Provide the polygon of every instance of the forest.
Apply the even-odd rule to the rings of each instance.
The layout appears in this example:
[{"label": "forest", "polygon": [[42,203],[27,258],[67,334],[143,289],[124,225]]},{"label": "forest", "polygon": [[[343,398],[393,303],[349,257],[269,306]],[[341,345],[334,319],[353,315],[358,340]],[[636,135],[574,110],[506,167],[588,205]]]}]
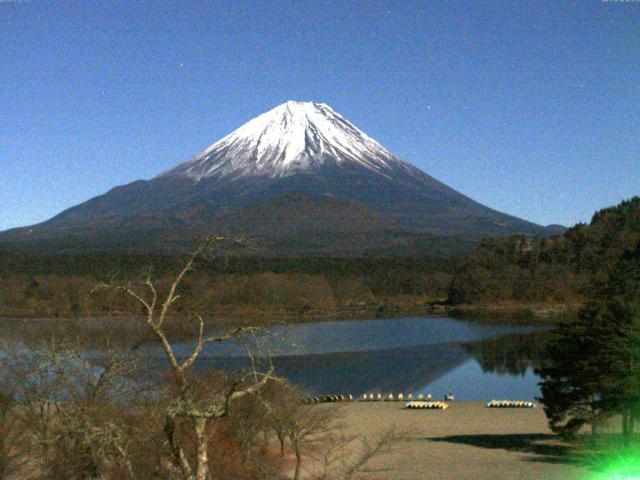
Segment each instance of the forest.
[{"label": "forest", "polygon": [[[554,311],[577,310],[591,294],[595,285],[604,281],[624,251],[633,250],[640,241],[640,197],[636,197],[596,212],[590,223],[575,225],[560,236],[545,239],[520,236],[486,238],[469,255],[444,257],[410,256],[349,257],[261,257],[241,248],[223,249],[219,255],[200,260],[194,267],[194,274],[181,285],[184,309],[235,317],[279,315],[293,318],[350,317],[450,311],[470,314],[487,308],[491,313],[503,308],[510,313],[551,307]],[[128,312],[130,307],[122,298],[116,301],[91,293],[96,284],[111,279],[134,281],[150,274],[162,285],[183,259],[180,255],[72,253],[42,254],[6,248],[0,251],[0,316],[75,318]]]}]

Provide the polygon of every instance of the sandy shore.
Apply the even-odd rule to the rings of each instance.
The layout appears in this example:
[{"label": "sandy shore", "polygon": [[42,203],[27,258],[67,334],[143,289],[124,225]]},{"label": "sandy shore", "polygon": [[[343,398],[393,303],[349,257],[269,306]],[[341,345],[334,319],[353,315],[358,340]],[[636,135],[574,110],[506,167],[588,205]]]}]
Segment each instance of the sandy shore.
[{"label": "sandy shore", "polygon": [[567,447],[556,439],[549,430],[542,408],[528,409],[488,409],[483,402],[458,401],[450,403],[448,410],[405,410],[400,402],[382,402],[341,404],[339,408],[348,432],[375,435],[393,426],[411,432],[408,439],[392,453],[379,458],[372,466],[388,468],[386,472],[371,473],[369,479],[449,479],[462,480],[469,479],[566,480],[587,478],[589,474],[585,468],[571,463],[570,459],[562,456]]}]

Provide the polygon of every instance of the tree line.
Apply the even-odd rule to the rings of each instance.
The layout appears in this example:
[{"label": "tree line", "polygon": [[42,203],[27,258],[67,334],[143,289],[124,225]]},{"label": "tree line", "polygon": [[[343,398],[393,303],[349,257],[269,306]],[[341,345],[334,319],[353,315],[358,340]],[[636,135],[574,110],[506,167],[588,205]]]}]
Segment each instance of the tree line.
[{"label": "tree line", "polygon": [[[443,257],[263,257],[252,254],[250,249],[241,256],[236,248],[197,263],[194,274],[181,285],[181,293],[187,305],[196,305],[203,312],[224,311],[240,315],[260,312],[299,315],[332,313],[347,316],[353,311],[375,312],[380,307],[388,314],[393,308],[418,309],[436,303],[451,305],[580,305],[593,295],[595,282],[602,282],[623,253],[637,245],[640,237],[640,198],[636,197],[616,206],[596,212],[589,224],[578,224],[560,236],[548,239],[519,236],[487,238],[467,256]],[[115,305],[88,294],[95,283],[111,278],[135,280],[151,270],[159,282],[168,282],[171,274],[180,264],[181,256],[119,253],[99,254],[44,254],[0,250],[0,315],[30,317],[77,317],[102,315],[126,310],[127,305]]]}]

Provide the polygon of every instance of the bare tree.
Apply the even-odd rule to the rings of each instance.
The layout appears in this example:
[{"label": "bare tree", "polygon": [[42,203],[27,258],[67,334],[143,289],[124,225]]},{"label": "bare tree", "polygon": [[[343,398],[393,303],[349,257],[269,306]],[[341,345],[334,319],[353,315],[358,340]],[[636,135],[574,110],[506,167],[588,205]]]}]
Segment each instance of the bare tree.
[{"label": "bare tree", "polygon": [[15,364],[10,365],[6,358],[0,360],[0,371],[2,371],[2,378],[0,378],[0,480],[10,477],[24,467],[27,460],[25,449],[27,438],[20,421],[19,396],[19,390],[18,385],[24,381],[25,373],[22,369],[15,369]]},{"label": "bare tree", "polygon": [[297,480],[301,478],[305,451],[310,449],[316,443],[322,441],[324,435],[336,428],[336,422],[339,417],[336,409],[325,405],[306,405],[302,403],[302,396],[296,388],[286,383],[280,383],[261,397],[262,403],[266,411],[266,418],[268,426],[275,434],[279,442],[281,456],[285,455],[285,443],[288,438],[295,457],[295,466],[292,479]]},{"label": "bare tree", "polygon": [[[119,462],[132,466],[126,454],[128,448],[118,448],[131,443],[133,439],[143,437],[131,435],[131,425],[126,420],[128,406],[123,399],[136,404],[127,377],[135,368],[135,361],[127,356],[107,354],[101,365],[91,364],[80,350],[75,350],[71,344],[51,342],[50,346],[20,345],[4,348],[0,362],[0,479],[14,473],[23,478],[60,478],[96,476],[97,472],[111,469]],[[140,478],[130,475],[123,475],[119,478]]]},{"label": "bare tree", "polygon": [[363,474],[379,473],[385,469],[373,469],[369,466],[376,458],[391,452],[396,445],[405,440],[410,433],[391,428],[371,438],[360,435],[348,435],[341,431],[331,431],[313,452],[313,458],[319,466],[318,472],[313,476],[314,480],[326,480],[331,479],[350,480],[361,478]]},{"label": "bare tree", "polygon": [[295,466],[292,473],[293,480],[302,479],[304,464],[307,475],[316,480],[340,479],[349,480],[358,478],[365,472],[372,472],[371,465],[373,460],[391,451],[393,447],[406,438],[410,433],[392,428],[372,437],[346,434],[341,419],[340,407],[323,404],[307,404],[302,401],[302,395],[294,386],[281,382],[266,390],[260,398],[266,408],[266,418],[269,426],[279,440],[281,456],[285,455],[285,441],[289,441],[295,460]]},{"label": "bare tree", "polygon": [[209,443],[216,420],[226,416],[230,403],[243,397],[259,392],[272,377],[273,367],[261,374],[255,370],[244,376],[216,389],[209,388],[206,382],[199,381],[192,368],[206,345],[235,338],[253,328],[236,328],[220,335],[205,335],[205,321],[201,315],[193,312],[198,328],[193,349],[184,360],[178,358],[167,333],[166,322],[172,307],[180,297],[177,292],[186,275],[192,271],[197,260],[210,249],[219,238],[210,238],[200,244],[187,259],[164,295],[160,294],[150,275],[146,276],[141,285],[123,285],[103,284],[96,287],[112,289],[131,298],[141,306],[144,312],[142,321],[160,343],[171,372],[174,391],[170,402],[165,411],[164,431],[172,453],[174,467],[184,480],[206,480],[211,478],[208,457]]},{"label": "bare tree", "polygon": [[54,444],[52,449],[54,454],[48,465],[49,469],[65,472],[76,471],[79,478],[86,476],[94,479],[107,470],[120,469],[122,478],[138,478],[132,452],[134,445],[144,438],[138,421],[130,421],[140,415],[135,415],[141,387],[131,378],[141,367],[140,359],[125,352],[103,348],[104,357],[98,362],[92,362],[84,350],[73,345],[53,354],[50,362],[60,385],[54,411],[49,413],[48,423],[53,431]]}]

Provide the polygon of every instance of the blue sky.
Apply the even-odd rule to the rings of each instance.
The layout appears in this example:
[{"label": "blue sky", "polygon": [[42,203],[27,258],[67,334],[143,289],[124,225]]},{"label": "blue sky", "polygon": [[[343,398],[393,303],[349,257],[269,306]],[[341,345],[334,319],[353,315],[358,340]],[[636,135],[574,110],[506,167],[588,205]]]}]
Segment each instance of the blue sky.
[{"label": "blue sky", "polygon": [[38,222],[118,185],[153,176],[185,160],[254,116],[290,99],[326,102],[395,153],[452,187],[489,206],[543,224],[588,221],[593,211],[640,192],[640,2],[591,0],[569,1],[306,1],[0,0],[0,230]]}]

